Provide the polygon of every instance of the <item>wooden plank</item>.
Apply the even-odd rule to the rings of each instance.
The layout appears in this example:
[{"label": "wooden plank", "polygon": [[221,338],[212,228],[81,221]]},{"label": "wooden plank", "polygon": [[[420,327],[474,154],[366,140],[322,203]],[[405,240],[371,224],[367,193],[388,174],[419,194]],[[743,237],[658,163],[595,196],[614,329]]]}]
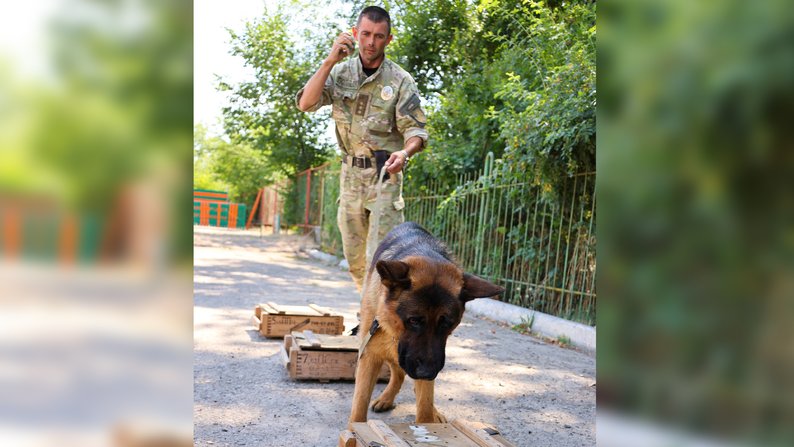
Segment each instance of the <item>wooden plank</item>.
[{"label": "wooden plank", "polygon": [[331,312],[328,310],[314,304],[309,304],[308,306],[312,309],[319,313],[321,315],[326,316],[330,316]]},{"label": "wooden plank", "polygon": [[323,345],[320,341],[311,330],[305,330],[304,329],[303,334],[305,338],[310,344],[312,347],[319,348]]},{"label": "wooden plank", "polygon": [[293,336],[302,349],[320,349],[326,351],[340,351],[357,352],[360,343],[358,337],[343,335],[339,335],[319,334],[312,330],[313,335],[320,343],[319,348],[312,345],[305,337],[303,333],[293,333]]},{"label": "wooden plank", "polygon": [[479,422],[465,420],[466,424],[470,427],[477,429],[483,429],[496,440],[506,447],[516,447],[515,445],[503,437],[499,431],[492,426]]},{"label": "wooden plank", "polygon": [[285,312],[284,310],[279,308],[279,306],[274,303],[270,301],[266,303],[269,306],[278,314],[285,314]]},{"label": "wooden plank", "polygon": [[370,441],[377,441],[379,437],[370,427],[366,422],[358,422],[350,424],[352,429],[355,437],[360,446],[370,447]]},{"label": "wooden plank", "polygon": [[290,368],[290,360],[288,352],[288,350],[290,346],[286,341],[286,337],[291,337],[289,336],[285,336],[285,344],[281,346],[280,352],[280,356],[283,364],[286,368],[288,371]]},{"label": "wooden plank", "polygon": [[502,443],[493,438],[484,428],[477,428],[467,421],[462,419],[455,419],[450,423],[456,428],[481,447],[506,447]]},{"label": "wooden plank", "polygon": [[[273,314],[266,314],[262,313],[262,319],[263,335],[267,337],[280,338],[294,331],[307,329],[312,331],[316,334],[320,334],[341,335],[344,330],[344,321],[342,316],[332,316],[328,317],[322,316],[304,316]],[[302,333],[300,338],[303,338]]]},{"label": "wooden plank", "polygon": [[340,435],[338,447],[356,447],[363,444],[359,444],[357,439],[354,433],[348,430],[344,430]]},{"label": "wooden plank", "polygon": [[413,445],[427,445],[429,446],[442,445],[450,447],[479,447],[476,443],[472,441],[464,435],[452,425],[445,423],[431,423],[427,424],[407,423],[401,423],[389,425],[396,434]]},{"label": "wooden plank", "polygon": [[370,428],[382,439],[384,444],[388,447],[412,447],[407,442],[402,439],[395,433],[392,430],[386,423],[380,420],[369,420],[367,423]]},{"label": "wooden plank", "polygon": [[258,331],[261,331],[262,329],[261,321],[260,318],[257,317],[257,315],[253,315],[251,319],[251,323],[256,327]]}]

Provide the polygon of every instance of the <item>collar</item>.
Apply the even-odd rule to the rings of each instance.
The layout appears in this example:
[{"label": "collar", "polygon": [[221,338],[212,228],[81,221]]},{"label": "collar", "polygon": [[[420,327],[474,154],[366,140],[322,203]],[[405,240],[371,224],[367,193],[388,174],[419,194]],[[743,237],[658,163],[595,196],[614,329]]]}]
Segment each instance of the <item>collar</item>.
[{"label": "collar", "polygon": [[361,61],[361,56],[357,53],[353,61],[353,69],[360,85],[363,85],[366,81],[366,80],[371,78],[373,80],[383,71],[384,67],[387,63],[388,59],[384,56],[383,60],[380,65],[376,71],[371,77],[367,77],[363,70],[363,65]]},{"label": "collar", "polygon": [[373,321],[371,326],[367,334],[363,338],[360,346],[358,352],[358,361],[361,357],[362,356],[366,346],[372,337],[379,329],[379,323],[376,317]]}]

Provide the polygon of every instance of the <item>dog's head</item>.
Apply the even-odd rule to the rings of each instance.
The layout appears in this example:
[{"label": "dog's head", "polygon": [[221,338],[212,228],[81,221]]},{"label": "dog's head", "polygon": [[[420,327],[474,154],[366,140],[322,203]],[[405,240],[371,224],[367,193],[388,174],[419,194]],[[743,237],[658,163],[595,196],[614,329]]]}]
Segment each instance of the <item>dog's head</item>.
[{"label": "dog's head", "polygon": [[398,261],[378,261],[376,267],[386,291],[385,303],[390,311],[388,321],[385,322],[399,339],[397,348],[399,364],[412,379],[433,380],[444,366],[446,340],[461,321],[466,302],[476,298],[490,297],[503,293],[504,289],[476,276],[465,273],[453,263],[436,261],[426,257],[414,256]]}]

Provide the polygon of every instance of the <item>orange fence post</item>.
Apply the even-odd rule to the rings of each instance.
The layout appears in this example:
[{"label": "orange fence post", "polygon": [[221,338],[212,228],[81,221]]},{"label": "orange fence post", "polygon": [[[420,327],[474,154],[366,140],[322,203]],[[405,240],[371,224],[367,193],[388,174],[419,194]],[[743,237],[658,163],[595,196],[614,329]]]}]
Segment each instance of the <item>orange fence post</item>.
[{"label": "orange fence post", "polygon": [[[249,229],[251,227],[251,223],[254,215],[258,207],[260,199],[263,193],[264,189],[265,188],[260,188],[257,195],[246,223],[245,228],[245,229]],[[236,209],[235,211],[235,216],[236,214]]]},{"label": "orange fence post", "polygon": [[201,201],[200,204],[200,220],[199,224],[204,226],[208,226],[209,224],[209,203],[205,201]]},{"label": "orange fence post", "polygon": [[17,210],[12,208],[5,215],[3,236],[4,240],[3,249],[9,257],[14,258],[18,256],[22,240],[21,223],[21,218],[20,214]]},{"label": "orange fence post", "polygon": [[59,246],[59,260],[64,264],[74,264],[77,258],[79,219],[73,215],[66,215],[61,226]]},{"label": "orange fence post", "polygon": [[236,228],[236,224],[238,211],[238,204],[234,203],[230,203],[229,208],[227,226],[229,228]]}]

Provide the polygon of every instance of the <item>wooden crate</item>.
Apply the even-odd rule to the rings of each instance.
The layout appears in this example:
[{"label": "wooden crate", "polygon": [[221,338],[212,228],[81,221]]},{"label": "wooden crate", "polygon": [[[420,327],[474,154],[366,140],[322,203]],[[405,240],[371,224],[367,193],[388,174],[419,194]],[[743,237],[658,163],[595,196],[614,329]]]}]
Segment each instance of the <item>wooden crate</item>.
[{"label": "wooden crate", "polygon": [[[301,332],[293,332],[289,335],[284,336],[284,342],[281,352],[282,361],[292,379],[310,379],[323,381],[338,380],[354,380],[359,342],[358,337],[353,336],[316,334],[309,330],[305,330]],[[388,381],[389,375],[389,368],[384,364],[379,379]]]},{"label": "wooden crate", "polygon": [[396,424],[387,424],[380,420],[370,420],[365,423],[352,423],[353,431],[345,430],[340,435],[338,447],[410,447],[434,445],[456,447],[516,447],[508,441],[494,428],[485,424],[461,419],[455,419],[451,423],[413,424],[402,423]]},{"label": "wooden crate", "polygon": [[278,305],[272,302],[256,305],[252,321],[262,336],[272,338],[280,338],[294,331],[308,329],[318,334],[341,335],[344,330],[344,318],[340,315],[334,315],[331,311],[312,304],[305,306],[288,306]]}]

